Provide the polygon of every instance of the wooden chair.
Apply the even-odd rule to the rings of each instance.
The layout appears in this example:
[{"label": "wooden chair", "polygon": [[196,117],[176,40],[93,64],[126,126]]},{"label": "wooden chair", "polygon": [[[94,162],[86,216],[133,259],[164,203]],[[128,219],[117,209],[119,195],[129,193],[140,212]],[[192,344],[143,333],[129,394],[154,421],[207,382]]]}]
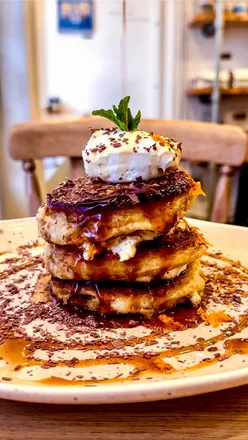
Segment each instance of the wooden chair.
[{"label": "wooden chair", "polygon": [[[243,131],[237,127],[210,123],[191,121],[177,121],[148,119],[141,122],[140,129],[157,133],[182,141],[183,145],[183,159],[195,162],[209,162],[219,166],[218,177],[210,220],[224,223],[228,221],[231,193],[232,177],[244,161],[247,141],[247,137]],[[12,128],[10,139],[10,153],[13,159],[22,161],[24,170],[27,175],[30,206],[30,214],[34,215],[41,202],[41,194],[38,180],[35,171],[35,160],[47,157],[65,156],[71,159],[73,177],[83,173],[81,154],[82,149],[89,137],[89,127],[96,128],[113,126],[108,120],[92,117],[87,118],[61,119],[37,122],[29,122],[16,125]]]}]

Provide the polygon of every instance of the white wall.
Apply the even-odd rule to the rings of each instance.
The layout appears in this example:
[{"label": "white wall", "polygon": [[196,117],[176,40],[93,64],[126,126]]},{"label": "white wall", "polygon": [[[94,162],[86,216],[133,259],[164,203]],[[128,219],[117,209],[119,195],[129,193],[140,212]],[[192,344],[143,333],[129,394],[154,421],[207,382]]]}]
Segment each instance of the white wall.
[{"label": "white wall", "polygon": [[[127,25],[125,38],[122,31],[122,0],[95,0],[95,32],[92,39],[88,40],[79,35],[60,35],[57,30],[57,12],[55,0],[45,0],[45,51],[46,89],[43,95],[43,107],[48,96],[58,95],[75,110],[88,115],[94,108],[109,107],[125,94],[131,94],[133,111],[141,108],[144,117],[154,117],[196,119],[209,119],[211,114],[210,106],[203,105],[195,98],[186,98],[185,92],[191,79],[200,74],[206,69],[214,68],[214,38],[205,38],[199,29],[188,29],[188,23],[196,12],[195,6],[197,2],[193,0],[127,0]],[[224,62],[227,67],[246,66],[247,60],[248,28],[227,28],[225,32],[223,51],[233,53],[233,60]],[[225,103],[227,108],[240,105],[246,108],[247,102],[241,99],[235,100],[231,98]]]},{"label": "white wall", "polygon": [[[141,107],[144,116],[159,116],[160,106],[160,71],[161,63],[160,40],[160,14],[161,0],[127,0],[127,27],[125,36],[123,38],[122,19],[122,0],[95,0],[95,32],[92,39],[83,39],[81,35],[62,35],[58,33],[56,24],[57,20],[56,16],[57,12],[55,0],[45,0],[45,40],[46,87],[43,104],[48,96],[58,95],[72,108],[85,114],[90,113],[94,108],[107,107],[111,106],[119,100],[122,95],[130,94],[132,98],[132,107],[135,111]],[[123,86],[123,75],[125,80]]]},{"label": "white wall", "polygon": [[24,121],[30,119],[30,113],[28,97],[28,89],[24,41],[23,0],[17,0],[13,1],[5,0],[0,0],[0,81],[1,93],[0,112],[1,116],[0,161],[0,179],[1,186],[0,191],[2,216],[5,218],[14,218],[28,215],[26,194],[24,180],[24,175],[20,164],[10,159],[8,151],[9,130],[12,125],[18,122]]}]

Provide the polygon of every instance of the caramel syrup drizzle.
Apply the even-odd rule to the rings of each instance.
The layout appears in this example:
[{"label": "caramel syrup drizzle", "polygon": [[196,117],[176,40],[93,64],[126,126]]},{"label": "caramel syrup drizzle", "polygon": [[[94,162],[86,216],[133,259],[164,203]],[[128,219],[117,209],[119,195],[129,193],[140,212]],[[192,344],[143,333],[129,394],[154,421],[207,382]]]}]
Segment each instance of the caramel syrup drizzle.
[{"label": "caramel syrup drizzle", "polygon": [[[172,348],[162,351],[157,354],[151,356],[140,353],[134,355],[116,356],[105,358],[78,360],[75,364],[75,368],[90,367],[101,365],[121,365],[126,364],[131,365],[134,369],[130,376],[126,378],[116,377],[118,378],[99,380],[86,380],[80,379],[70,380],[53,377],[39,381],[44,384],[55,385],[71,385],[81,383],[85,385],[96,383],[102,384],[107,383],[129,381],[135,379],[162,373],[167,375],[176,371],[172,366],[164,361],[163,358],[169,358],[196,351],[205,349],[212,346],[218,342],[224,341],[230,334],[225,331],[216,336],[191,345]],[[34,342],[24,339],[7,339],[0,348],[0,355],[8,362],[15,367],[17,365],[21,368],[26,367],[39,366],[44,367],[47,361],[37,359],[32,356]],[[201,368],[215,364],[230,357],[234,354],[248,354],[248,339],[238,338],[226,340],[224,344],[225,351],[224,355],[206,360],[202,361],[196,365],[183,369],[184,372],[192,371]],[[231,331],[233,335],[240,332],[248,326],[248,314],[240,316],[240,322],[233,327]],[[102,345],[95,344],[94,346],[83,346],[77,345],[69,348],[73,350],[86,350],[90,349],[97,350],[103,350]],[[42,346],[56,350],[56,344],[53,343],[41,342],[38,347],[42,350]],[[66,367],[68,361],[53,362],[53,366]],[[151,335],[149,340],[156,339],[157,335]]]}]

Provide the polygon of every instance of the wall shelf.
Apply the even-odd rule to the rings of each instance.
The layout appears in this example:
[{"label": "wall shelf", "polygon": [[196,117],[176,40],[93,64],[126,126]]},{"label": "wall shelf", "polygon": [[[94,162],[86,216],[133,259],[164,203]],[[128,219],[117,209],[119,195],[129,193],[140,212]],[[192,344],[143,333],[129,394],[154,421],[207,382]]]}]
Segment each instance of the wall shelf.
[{"label": "wall shelf", "polygon": [[[224,17],[224,24],[228,26],[248,26],[248,13],[246,14],[238,14],[229,12],[225,12]],[[211,13],[198,13],[192,20],[189,24],[189,27],[194,28],[201,27],[205,25],[206,24],[213,23],[215,19],[215,15]]]},{"label": "wall shelf", "polygon": [[[224,96],[247,96],[248,94],[248,87],[240,87],[238,88],[220,88],[220,94]],[[210,95],[213,91],[212,87],[206,87],[204,88],[190,88],[186,90],[186,94],[189,96],[197,96]]]}]

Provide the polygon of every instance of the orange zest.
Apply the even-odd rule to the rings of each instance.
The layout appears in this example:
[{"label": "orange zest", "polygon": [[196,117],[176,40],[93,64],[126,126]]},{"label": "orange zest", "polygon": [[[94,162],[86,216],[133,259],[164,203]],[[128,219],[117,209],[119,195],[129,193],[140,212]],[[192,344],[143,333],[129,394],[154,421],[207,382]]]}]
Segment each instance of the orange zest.
[{"label": "orange zest", "polygon": [[229,315],[222,311],[218,311],[216,312],[212,311],[212,312],[208,314],[200,307],[197,311],[203,321],[209,324],[214,328],[216,328],[220,326],[223,322],[232,322],[233,320],[233,318]]},{"label": "orange zest", "polygon": [[174,328],[178,328],[178,329],[182,327],[182,326],[179,322],[175,321],[174,320],[173,318],[166,315],[167,314],[163,314],[159,316],[159,320],[170,327]]},{"label": "orange zest", "polygon": [[168,142],[163,137],[158,134],[154,134],[153,132],[152,137],[155,142],[160,142],[167,146],[168,144]]},{"label": "orange zest", "polygon": [[192,226],[191,227],[191,228],[197,236],[200,241],[207,246],[212,246],[212,244],[207,241],[203,235],[203,233],[202,235],[199,231],[199,228]]},{"label": "orange zest", "polygon": [[153,360],[153,364],[160,370],[165,370],[169,371],[173,369],[173,367],[169,364],[165,362],[160,358],[158,357]]},{"label": "orange zest", "polygon": [[205,192],[203,190],[200,182],[195,182],[195,187],[198,193],[198,195],[206,196]]}]

